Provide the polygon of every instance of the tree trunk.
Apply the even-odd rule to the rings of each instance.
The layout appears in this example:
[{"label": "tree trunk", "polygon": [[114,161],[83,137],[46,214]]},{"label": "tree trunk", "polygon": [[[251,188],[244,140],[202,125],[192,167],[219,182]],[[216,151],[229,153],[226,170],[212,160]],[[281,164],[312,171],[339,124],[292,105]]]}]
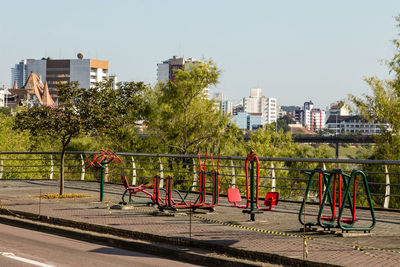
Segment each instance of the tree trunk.
[{"label": "tree trunk", "polygon": [[63,195],[64,193],[64,173],[65,163],[64,165],[65,157],[65,151],[66,147],[64,145],[62,149],[61,159],[60,176],[60,193],[58,194]]}]

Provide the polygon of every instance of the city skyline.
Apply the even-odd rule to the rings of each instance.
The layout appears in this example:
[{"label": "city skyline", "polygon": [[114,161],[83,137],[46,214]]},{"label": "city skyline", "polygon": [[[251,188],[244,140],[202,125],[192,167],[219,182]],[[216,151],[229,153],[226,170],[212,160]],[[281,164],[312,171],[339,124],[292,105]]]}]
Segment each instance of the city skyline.
[{"label": "city skyline", "polygon": [[213,59],[222,71],[220,84],[209,93],[221,92],[234,103],[247,96],[250,88],[262,88],[265,96],[277,98],[280,105],[299,105],[311,99],[318,107],[325,108],[331,103],[344,98],[350,93],[357,95],[371,92],[362,78],[375,75],[381,78],[388,77],[388,70],[379,60],[392,58],[393,48],[390,40],[398,36],[394,17],[400,13],[400,1],[336,1],[332,4],[309,1],[299,3],[286,1],[275,3],[264,1],[254,1],[247,3],[240,1],[204,1],[200,3],[158,1],[118,3],[99,1],[94,5],[89,1],[73,1],[57,3],[50,1],[22,1],[16,2],[4,1],[0,19],[0,58],[0,83],[10,87],[10,70],[20,59],[49,57],[54,58],[75,58],[77,53],[82,52],[85,58],[110,60],[110,73],[116,73],[120,81],[143,81],[154,85],[157,78],[157,63],[173,56]]}]

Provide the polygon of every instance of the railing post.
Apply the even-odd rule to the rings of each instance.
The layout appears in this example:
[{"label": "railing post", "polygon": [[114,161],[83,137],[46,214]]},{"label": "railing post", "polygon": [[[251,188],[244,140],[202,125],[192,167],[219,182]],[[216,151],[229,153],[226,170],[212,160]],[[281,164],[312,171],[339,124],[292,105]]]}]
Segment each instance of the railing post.
[{"label": "railing post", "polygon": [[388,169],[386,164],[385,167],[385,176],[386,180],[385,191],[384,204],[384,208],[389,208],[390,194],[390,179]]},{"label": "railing post", "polygon": [[137,177],[136,172],[136,167],[134,158],[132,155],[131,159],[132,163],[132,185],[136,185],[136,181]]},{"label": "railing post", "polygon": [[50,155],[50,161],[51,165],[50,170],[50,175],[49,179],[52,180],[53,178],[54,170],[53,155]]},{"label": "railing post", "polygon": [[3,165],[4,167],[3,163],[3,159],[1,153],[0,154],[0,179],[2,179],[3,175]]},{"label": "railing post", "polygon": [[[323,184],[323,191],[324,193],[326,189],[326,185],[324,182]],[[324,162],[323,164],[323,171],[327,170],[326,169],[326,166]]]},{"label": "railing post", "polygon": [[80,154],[81,162],[82,169],[81,172],[81,180],[85,180],[85,167],[83,154]]},{"label": "railing post", "polygon": [[271,184],[271,191],[274,192],[275,192],[276,188],[276,180],[275,173],[274,164],[271,160],[271,179],[272,177]]},{"label": "railing post", "polygon": [[160,157],[159,156],[159,161],[160,177],[160,188],[163,188],[164,179],[163,166],[162,162]]},{"label": "railing post", "polygon": [[109,168],[108,163],[105,168],[104,177],[104,182],[108,182],[109,174]]},{"label": "railing post", "polygon": [[232,182],[232,186],[230,187],[235,188],[236,183],[235,168],[233,162],[233,160],[229,161],[231,162],[231,168]]},{"label": "railing post", "polygon": [[[193,162],[193,173],[194,171],[193,175],[193,179],[192,186],[194,186],[198,185],[197,184],[197,171],[194,157],[192,160]],[[196,189],[193,187],[193,191],[194,190]]]}]

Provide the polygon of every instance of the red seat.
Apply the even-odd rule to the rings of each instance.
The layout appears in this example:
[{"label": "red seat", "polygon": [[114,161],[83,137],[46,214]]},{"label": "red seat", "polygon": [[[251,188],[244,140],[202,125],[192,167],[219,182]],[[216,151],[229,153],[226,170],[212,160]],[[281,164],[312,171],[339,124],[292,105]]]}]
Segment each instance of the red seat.
[{"label": "red seat", "polygon": [[228,200],[228,201],[235,204],[235,207],[237,202],[241,202],[241,198],[239,189],[235,188],[229,188],[228,190],[227,188]]},{"label": "red seat", "polygon": [[279,193],[277,192],[268,192],[266,195],[265,199],[264,204],[267,208],[266,210],[270,210],[275,206],[278,204],[279,197]]}]

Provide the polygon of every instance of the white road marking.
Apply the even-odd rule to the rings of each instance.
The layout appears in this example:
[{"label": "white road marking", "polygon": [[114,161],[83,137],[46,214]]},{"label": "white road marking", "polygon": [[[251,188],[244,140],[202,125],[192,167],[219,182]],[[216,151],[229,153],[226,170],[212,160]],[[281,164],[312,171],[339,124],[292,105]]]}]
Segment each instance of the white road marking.
[{"label": "white road marking", "polygon": [[0,252],[0,256],[2,256],[13,259],[19,261],[27,263],[38,266],[43,267],[55,267],[52,265],[50,265],[36,261],[24,258],[17,256],[16,257],[13,253],[7,252]]}]

